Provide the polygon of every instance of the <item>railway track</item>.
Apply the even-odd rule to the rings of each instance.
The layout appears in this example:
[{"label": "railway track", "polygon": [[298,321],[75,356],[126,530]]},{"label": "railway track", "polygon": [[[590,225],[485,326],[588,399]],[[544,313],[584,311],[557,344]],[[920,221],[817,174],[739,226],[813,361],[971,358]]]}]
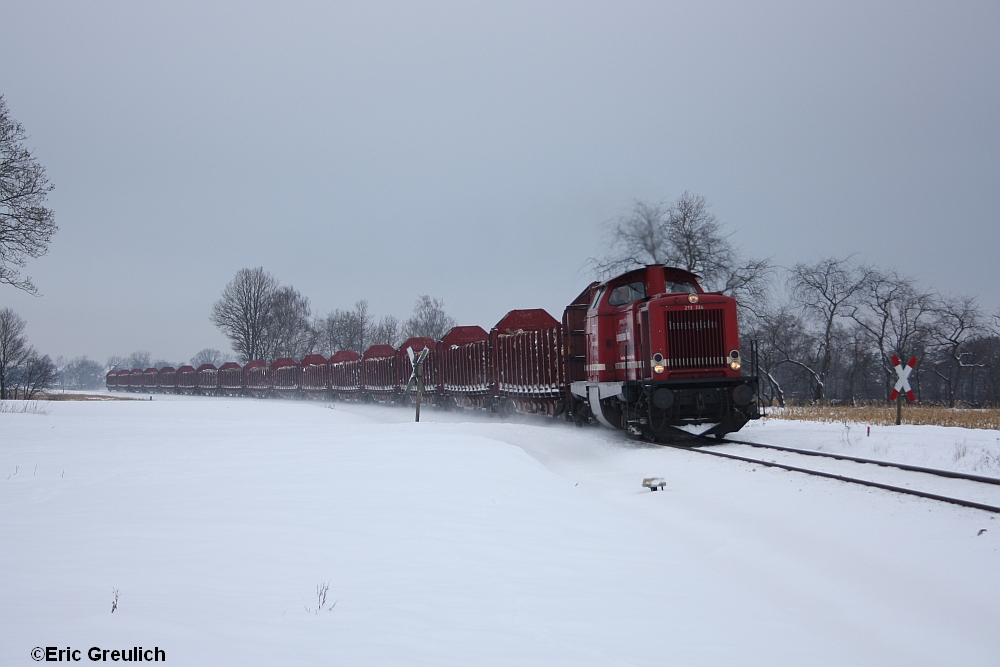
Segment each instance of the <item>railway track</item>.
[{"label": "railway track", "polygon": [[[769,460],[715,449],[727,445],[735,445],[776,451],[794,457],[809,457],[853,463],[862,466],[874,466],[899,470],[914,474],[916,480],[927,476],[947,478],[977,485],[1000,486],[1000,479],[984,476],[845,455],[737,440],[711,440],[704,438],[706,446],[695,447],[672,444],[666,446],[683,450],[811,475],[939,501],[1000,514],[1000,503],[983,502],[872,479],[870,475],[859,477],[850,474],[795,465],[787,461]],[[875,468],[867,468],[870,473]]]}]

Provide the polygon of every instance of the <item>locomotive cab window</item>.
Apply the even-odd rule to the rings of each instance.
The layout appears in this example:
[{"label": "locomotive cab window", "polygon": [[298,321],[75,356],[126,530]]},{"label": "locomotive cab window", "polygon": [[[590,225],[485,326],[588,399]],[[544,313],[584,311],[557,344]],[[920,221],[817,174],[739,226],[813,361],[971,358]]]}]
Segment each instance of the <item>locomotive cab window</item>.
[{"label": "locomotive cab window", "polygon": [[606,286],[601,286],[595,290],[594,296],[589,306],[589,310],[596,309],[599,303],[601,298],[604,294],[606,290]]},{"label": "locomotive cab window", "polygon": [[666,280],[666,293],[697,293],[697,288],[691,281],[678,280],[676,281]]},{"label": "locomotive cab window", "polygon": [[624,305],[641,299],[645,297],[645,284],[640,281],[617,286],[611,292],[608,299],[609,305],[614,306]]}]

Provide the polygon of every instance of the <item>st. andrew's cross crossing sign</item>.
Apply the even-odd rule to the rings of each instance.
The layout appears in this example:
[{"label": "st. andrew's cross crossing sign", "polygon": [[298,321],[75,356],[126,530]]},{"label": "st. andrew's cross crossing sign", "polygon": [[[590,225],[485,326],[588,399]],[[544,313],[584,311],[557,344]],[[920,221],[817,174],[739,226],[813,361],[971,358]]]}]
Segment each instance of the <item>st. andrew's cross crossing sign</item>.
[{"label": "st. andrew's cross crossing sign", "polygon": [[893,355],[892,360],[898,379],[889,397],[890,402],[896,400],[901,392],[905,394],[909,402],[914,402],[915,398],[908,379],[917,361],[915,356],[911,357],[905,366],[901,366],[898,356]]}]

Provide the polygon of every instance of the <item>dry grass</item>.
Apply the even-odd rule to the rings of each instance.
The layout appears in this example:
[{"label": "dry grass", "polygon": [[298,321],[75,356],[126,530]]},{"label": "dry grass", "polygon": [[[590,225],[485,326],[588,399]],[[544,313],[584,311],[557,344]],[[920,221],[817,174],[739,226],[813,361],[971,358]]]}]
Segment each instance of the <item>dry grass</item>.
[{"label": "dry grass", "polygon": [[[882,406],[805,406],[767,409],[767,413],[769,418],[875,425],[895,425],[896,409],[895,404]],[[937,406],[917,406],[903,405],[902,424],[951,426],[980,429],[1000,430],[1000,409],[953,409]]]},{"label": "dry grass", "polygon": [[0,414],[35,414],[48,415],[48,408],[34,400],[29,401],[7,400],[2,400],[0,403]]},{"label": "dry grass", "polygon": [[116,396],[105,394],[58,393],[44,393],[35,395],[35,400],[56,401],[100,401],[143,400],[135,397],[121,396]]}]

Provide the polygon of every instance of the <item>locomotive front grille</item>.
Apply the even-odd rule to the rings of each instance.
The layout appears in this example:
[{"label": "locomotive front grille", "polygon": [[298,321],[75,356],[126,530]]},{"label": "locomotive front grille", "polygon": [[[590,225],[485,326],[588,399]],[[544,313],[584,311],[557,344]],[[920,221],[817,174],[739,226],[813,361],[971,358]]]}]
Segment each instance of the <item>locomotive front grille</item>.
[{"label": "locomotive front grille", "polygon": [[725,348],[723,320],[724,314],[723,309],[708,309],[685,311],[666,311],[666,318],[668,351],[667,360],[670,369],[675,370],[706,368],[724,368],[727,362]]}]

